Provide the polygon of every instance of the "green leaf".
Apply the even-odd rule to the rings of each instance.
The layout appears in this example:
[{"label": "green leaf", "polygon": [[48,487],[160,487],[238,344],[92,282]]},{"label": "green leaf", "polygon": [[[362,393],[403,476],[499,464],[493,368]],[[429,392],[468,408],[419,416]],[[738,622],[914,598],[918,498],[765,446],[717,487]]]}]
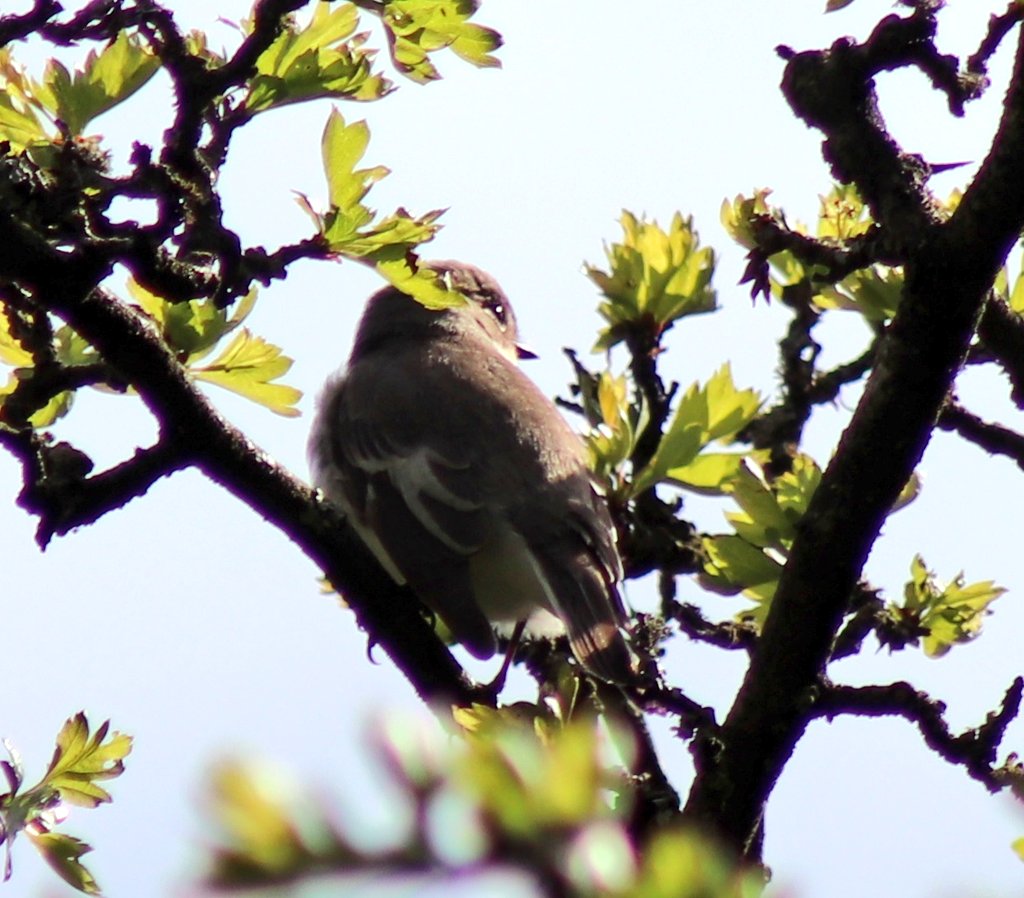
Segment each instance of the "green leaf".
[{"label": "green leaf", "polygon": [[753,249],[757,244],[752,225],[756,218],[773,214],[767,203],[767,197],[771,194],[771,190],[767,188],[756,189],[752,196],[737,195],[732,201],[724,200],[720,209],[720,221],[726,231],[733,240],[746,249]]},{"label": "green leaf", "polygon": [[769,482],[749,464],[741,467],[737,475],[725,487],[743,511],[726,513],[726,517],[735,529],[737,534],[754,546],[774,549],[783,554],[787,553],[796,532],[796,525],[805,512],[821,478],[820,467],[808,456],[800,454],[793,458],[791,470]]},{"label": "green leaf", "polygon": [[384,5],[382,19],[387,30],[393,61],[397,69],[412,80],[422,83],[440,78],[440,74],[428,58],[429,54],[448,47],[463,59],[480,67],[500,67],[500,61],[492,54],[502,43],[500,35],[491,29],[469,22],[479,6],[478,0],[388,0]]},{"label": "green leaf", "polygon": [[779,506],[790,521],[794,523],[804,515],[816,490],[822,479],[822,470],[810,456],[801,453],[793,457],[790,470],[774,479],[771,484]]},{"label": "green leaf", "polygon": [[592,429],[586,438],[589,453],[590,467],[599,478],[615,482],[620,480],[619,471],[632,454],[636,440],[636,429],[632,420],[632,411],[629,401],[627,379],[623,376],[616,377],[604,370],[597,379],[595,397],[601,417],[601,423]]},{"label": "green leaf", "polygon": [[299,29],[289,20],[279,36],[256,61],[257,73],[250,82],[250,89],[244,103],[246,109],[254,113],[287,104],[322,97],[333,97],[356,100],[377,100],[391,91],[392,86],[385,78],[372,72],[373,51],[361,50],[365,35],[352,35],[358,23],[358,10],[351,3],[333,4],[322,2],[316,5],[312,19],[307,27]]},{"label": "green leaf", "polygon": [[904,600],[902,606],[892,606],[889,612],[899,619],[915,621],[926,634],[923,639],[923,649],[928,657],[941,657],[955,645],[964,643],[976,637],[980,631],[984,616],[990,613],[988,606],[1006,591],[989,580],[966,584],[962,573],[946,584],[939,582],[934,573],[927,568],[921,556],[917,554],[911,562],[911,577],[904,589]]},{"label": "green leaf", "polygon": [[64,834],[52,832],[34,832],[29,830],[26,835],[46,861],[64,881],[81,892],[90,895],[100,895],[100,888],[90,872],[80,861],[81,856],[93,850],[90,846],[81,840]]},{"label": "green leaf", "polygon": [[901,300],[904,284],[903,271],[875,264],[870,268],[859,270],[849,275],[836,285],[828,285],[819,287],[814,301],[817,306],[824,309],[835,308],[858,311],[870,321],[885,322],[894,316]]},{"label": "green leaf", "polygon": [[394,284],[409,283],[409,293],[428,305],[451,305],[451,297],[436,289],[436,278],[424,274],[408,259],[413,248],[433,238],[439,227],[435,222],[443,212],[438,209],[416,218],[401,208],[382,220],[374,222],[375,214],[361,202],[372,185],[389,173],[383,166],[357,170],[369,142],[369,129],[364,121],[347,124],[336,108],[330,114],[321,142],[330,206],[323,216],[313,212],[309,203],[303,199],[329,248],[333,253],[373,265]]},{"label": "green leaf", "polygon": [[709,495],[722,495],[727,484],[736,477],[745,459],[750,457],[750,453],[723,453],[707,452],[699,455],[689,463],[669,469],[664,476],[666,480],[700,494]]},{"label": "green leaf", "polygon": [[197,379],[216,384],[264,406],[275,413],[287,417],[296,417],[300,411],[293,406],[302,396],[301,391],[289,386],[272,382],[289,371],[293,363],[291,359],[283,355],[281,349],[243,328],[217,358],[208,365],[190,370]]},{"label": "green leaf", "polygon": [[763,401],[755,390],[738,390],[733,381],[730,363],[725,363],[704,386],[694,382],[680,400],[669,426],[647,466],[635,475],[631,491],[634,496],[666,479],[683,479],[678,473],[691,464],[708,444],[715,441],[728,441],[754,418]]},{"label": "green leaf", "polygon": [[898,511],[912,503],[920,494],[922,487],[922,483],[920,475],[915,471],[907,481],[893,505],[892,512]]},{"label": "green leaf", "polygon": [[603,790],[609,777],[601,757],[595,724],[584,717],[565,725],[546,726],[544,720],[534,716],[520,717],[511,709],[494,710],[478,708],[472,721],[463,713],[457,718],[463,727],[469,727],[465,744],[465,756],[452,767],[451,776],[502,830],[516,837],[534,841],[546,839],[546,833],[611,815]]},{"label": "green leaf", "polygon": [[0,50],[0,115],[0,139],[9,141],[14,151],[18,152],[35,143],[50,140],[40,120],[37,111],[42,110],[42,105],[35,95],[35,87],[22,68],[15,63],[9,49],[4,48]]},{"label": "green leaf", "polygon": [[360,227],[372,220],[374,214],[360,202],[373,184],[389,173],[383,166],[360,170],[355,168],[362,158],[369,141],[369,130],[364,120],[347,125],[338,110],[332,110],[322,138],[322,156],[327,179],[330,208],[323,220],[323,235],[333,251],[354,237]]},{"label": "green leaf", "polygon": [[784,548],[791,542],[795,531],[796,518],[787,514],[780,502],[776,491],[748,466],[742,466],[737,475],[725,488],[741,508],[743,513],[728,512],[726,516],[738,535],[754,546]]},{"label": "green leaf", "polygon": [[246,864],[266,874],[281,874],[301,864],[310,854],[301,838],[292,807],[298,797],[295,791],[272,770],[247,763],[222,763],[214,772],[210,793],[216,819],[231,844],[231,853],[238,859],[244,858]]},{"label": "green leaf", "polygon": [[611,271],[606,272],[594,266],[585,265],[586,272],[607,299],[598,307],[609,326],[601,332],[594,350],[607,350],[622,340],[628,327],[642,326],[659,334],[683,316],[713,311],[716,307],[716,295],[710,284],[715,265],[714,251],[710,248],[701,248],[692,220],[676,214],[667,233],[654,222],[639,220],[626,211],[620,219],[624,234],[623,241],[605,249]]},{"label": "green leaf", "polygon": [[1016,314],[1020,315],[1024,314],[1024,269],[1015,280],[1013,288],[1008,297],[1008,302],[1011,308]]},{"label": "green leaf", "polygon": [[741,869],[736,861],[706,837],[693,829],[676,826],[655,827],[649,841],[638,854],[640,867],[635,885],[628,892],[629,898],[668,898],[674,896],[689,898],[756,898],[764,892],[764,876],[754,868]]},{"label": "green leaf", "polygon": [[132,738],[114,731],[108,740],[109,721],[105,722],[91,736],[88,721],[83,711],[65,723],[57,738],[57,745],[49,767],[40,785],[56,790],[62,801],[84,807],[92,807],[111,800],[109,793],[95,782],[119,777],[124,770],[123,759],[131,752]]},{"label": "green leaf", "polygon": [[668,431],[664,434],[654,455],[646,466],[634,476],[630,491],[632,496],[638,495],[665,479],[671,469],[685,466],[695,459],[704,444],[704,429],[700,422],[683,420],[677,415]]},{"label": "green leaf", "polygon": [[0,138],[9,142],[15,151],[22,150],[34,142],[46,139],[46,133],[39,121],[32,111],[26,107],[19,107],[11,96],[0,92]]},{"label": "green leaf", "polygon": [[11,791],[0,795],[0,833],[9,843],[22,831],[48,863],[68,883],[86,894],[98,894],[99,890],[91,874],[80,862],[80,858],[92,849],[83,842],[70,836],[53,832],[53,828],[67,816],[66,804],[92,807],[110,800],[110,795],[96,783],[119,776],[123,771],[123,760],[131,750],[131,738],[117,732],[109,733],[109,721],[103,724],[92,735],[84,711],[65,722],[57,738],[55,751],[48,769],[41,781],[30,789],[20,792],[23,776],[21,760],[16,751],[4,740],[12,760],[1,764]]},{"label": "green leaf", "polygon": [[396,253],[394,259],[382,249],[367,257],[376,262],[376,268],[392,285],[430,309],[443,309],[463,303],[465,299],[458,293],[449,289],[436,272],[429,268],[416,264],[410,251]]},{"label": "green leaf", "polygon": [[[444,210],[434,210],[418,217],[412,216],[400,207],[390,216],[350,237],[337,251],[350,258],[373,262],[380,272],[391,279],[391,274],[401,265],[413,248],[432,239],[440,227],[434,223],[442,214]],[[414,280],[423,280],[418,272]],[[445,305],[451,305],[450,298]],[[423,304],[431,305],[429,301]]]},{"label": "green leaf", "polygon": [[72,135],[79,136],[89,122],[104,112],[124,101],[144,85],[155,73],[159,67],[159,61],[145,46],[138,36],[122,31],[101,53],[91,52],[86,59],[83,68],[71,73],[57,60],[51,59],[44,74],[43,84],[37,86],[37,95],[50,111],[65,124]]},{"label": "green leaf", "polygon": [[833,187],[829,194],[821,198],[817,233],[818,237],[828,242],[837,243],[846,242],[855,237],[862,236],[873,228],[873,222],[868,208],[861,198],[855,186],[851,184],[838,184]]},{"label": "green leaf", "polygon": [[160,328],[162,336],[171,348],[176,351],[186,364],[204,357],[223,337],[237,328],[246,318],[254,307],[257,295],[255,288],[237,302],[229,316],[228,310],[218,309],[211,299],[199,299],[172,303],[153,293],[130,277],[127,283],[128,292],[139,307],[154,319]]},{"label": "green leaf", "polygon": [[707,557],[701,579],[702,584],[713,591],[726,594],[741,593],[759,602],[766,603],[773,597],[783,566],[781,562],[738,535],[717,535],[704,537],[703,544]]}]

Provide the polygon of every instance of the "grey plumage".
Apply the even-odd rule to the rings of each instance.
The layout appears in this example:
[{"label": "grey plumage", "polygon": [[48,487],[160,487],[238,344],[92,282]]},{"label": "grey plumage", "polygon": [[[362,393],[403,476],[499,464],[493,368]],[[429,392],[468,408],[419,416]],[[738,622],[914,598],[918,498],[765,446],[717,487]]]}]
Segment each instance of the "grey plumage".
[{"label": "grey plumage", "polygon": [[338,505],[392,576],[408,584],[474,656],[485,658],[497,650],[493,624],[508,625],[527,619],[527,631],[549,635],[564,624],[574,654],[589,671],[610,682],[624,682],[633,662],[620,628],[624,617],[618,585],[623,575],[610,516],[589,475],[582,443],[552,404],[517,366],[516,322],[509,302],[493,278],[478,269],[453,262],[437,262],[432,266],[469,300],[464,306],[432,312],[391,286],[372,296],[361,320],[347,370],[326,386],[309,443],[314,482]]}]

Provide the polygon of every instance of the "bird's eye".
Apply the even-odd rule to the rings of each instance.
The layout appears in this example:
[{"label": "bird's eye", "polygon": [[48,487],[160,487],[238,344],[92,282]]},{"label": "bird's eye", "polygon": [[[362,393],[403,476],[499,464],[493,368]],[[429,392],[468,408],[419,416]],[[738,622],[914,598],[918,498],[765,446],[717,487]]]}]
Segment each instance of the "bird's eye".
[{"label": "bird's eye", "polygon": [[503,330],[508,326],[508,312],[507,307],[503,301],[495,297],[489,297],[483,303],[484,307],[493,315]]}]

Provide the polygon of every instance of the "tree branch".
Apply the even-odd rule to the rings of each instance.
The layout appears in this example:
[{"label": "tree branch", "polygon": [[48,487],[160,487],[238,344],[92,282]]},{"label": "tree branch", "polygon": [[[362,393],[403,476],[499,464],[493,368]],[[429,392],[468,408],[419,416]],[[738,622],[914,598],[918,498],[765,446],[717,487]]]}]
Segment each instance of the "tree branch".
[{"label": "tree branch", "polygon": [[1024,408],[1024,318],[1014,312],[1007,304],[995,296],[991,296],[985,306],[979,325],[978,334],[982,344],[993,356],[1009,379],[1011,384],[1011,398],[1018,408]]},{"label": "tree branch", "polygon": [[145,494],[157,480],[189,465],[187,448],[169,441],[160,441],[150,448],[137,450],[132,458],[102,473],[86,477],[93,465],[87,456],[65,443],[50,445],[33,431],[11,431],[0,427],[0,442],[23,463],[24,483],[18,502],[27,511],[38,516],[37,542],[44,549],[54,535],[64,535],[77,527],[93,523],[104,515]]},{"label": "tree branch", "polygon": [[985,421],[960,405],[951,403],[946,405],[943,409],[938,422],[941,429],[955,432],[969,441],[975,444],[991,455],[1002,455],[1010,458],[1024,471],[1024,436],[1003,426]]},{"label": "tree branch", "polygon": [[979,46],[978,50],[967,59],[967,71],[986,77],[988,70],[987,65],[989,60],[998,48],[1004,38],[1021,19],[1024,14],[1024,9],[1014,0],[1008,4],[1007,10],[1000,15],[991,15],[986,34]]},{"label": "tree branch", "polygon": [[884,686],[856,687],[826,684],[815,702],[813,716],[831,719],[841,714],[852,714],[862,716],[900,716],[917,726],[927,745],[949,763],[964,766],[972,777],[982,783],[993,793],[1007,785],[995,767],[999,747],[1008,725],[1017,716],[1024,691],[1024,679],[1018,677],[1006,692],[1000,709],[988,715],[985,723],[954,737],[944,719],[945,703],[933,699],[903,681]]},{"label": "tree branch", "polygon": [[922,166],[902,151],[885,129],[874,92],[874,73],[905,58],[898,42],[930,41],[934,31],[934,15],[921,7],[905,20],[887,17],[863,46],[841,40],[828,51],[791,55],[782,86],[795,113],[825,134],[824,153],[840,180],[855,183],[883,231],[884,245],[900,249],[905,260],[906,288],[896,317],[880,342],[875,365],[862,398],[800,525],[749,669],[721,733],[720,741],[690,793],[686,813],[712,827],[740,852],[753,852],[764,804],[810,717],[813,696],[869,551],[890,509],[921,457],[955,375],[964,358],[987,292],[1024,222],[1024,44],[1019,43],[1013,78],[992,150],[950,221],[944,225],[925,187]]},{"label": "tree branch", "polygon": [[32,9],[22,15],[8,15],[0,17],[0,47],[4,47],[13,41],[20,40],[40,30],[44,24],[61,11],[62,7],[56,0],[35,0]]}]

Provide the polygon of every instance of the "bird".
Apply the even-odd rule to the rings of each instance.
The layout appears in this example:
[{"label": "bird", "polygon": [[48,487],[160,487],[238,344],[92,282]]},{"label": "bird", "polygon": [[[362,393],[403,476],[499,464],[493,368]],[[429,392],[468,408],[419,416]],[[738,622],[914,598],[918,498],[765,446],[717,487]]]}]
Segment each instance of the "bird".
[{"label": "bird", "polygon": [[483,660],[497,653],[497,631],[513,633],[512,647],[499,676],[503,679],[519,636],[552,637],[566,633],[573,655],[587,672],[606,682],[624,685],[635,671],[635,657],[624,633],[625,611],[619,588],[624,574],[608,505],[588,467],[585,445],[551,401],[518,366],[519,359],[535,356],[519,344],[516,318],[508,298],[493,277],[475,266],[453,261],[421,262],[462,299],[459,305],[430,309],[392,285],[371,296],[360,319],[348,363],[327,381],[320,397],[307,448],[313,483],[334,504],[394,581],[409,587],[472,655]]}]

